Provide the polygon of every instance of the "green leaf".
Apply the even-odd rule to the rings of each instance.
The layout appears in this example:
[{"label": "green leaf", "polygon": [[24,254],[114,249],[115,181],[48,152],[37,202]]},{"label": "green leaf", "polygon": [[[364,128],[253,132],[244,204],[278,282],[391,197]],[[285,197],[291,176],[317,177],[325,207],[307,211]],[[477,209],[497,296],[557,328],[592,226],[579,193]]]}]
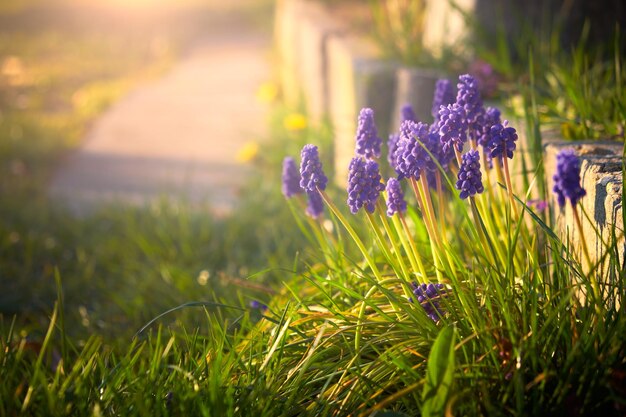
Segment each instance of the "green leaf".
[{"label": "green leaf", "polygon": [[422,395],[423,404],[422,413],[423,417],[436,416],[443,416],[446,404],[453,380],[455,365],[454,348],[456,336],[456,331],[454,327],[446,327],[442,329],[434,343],[428,358],[426,381]]}]

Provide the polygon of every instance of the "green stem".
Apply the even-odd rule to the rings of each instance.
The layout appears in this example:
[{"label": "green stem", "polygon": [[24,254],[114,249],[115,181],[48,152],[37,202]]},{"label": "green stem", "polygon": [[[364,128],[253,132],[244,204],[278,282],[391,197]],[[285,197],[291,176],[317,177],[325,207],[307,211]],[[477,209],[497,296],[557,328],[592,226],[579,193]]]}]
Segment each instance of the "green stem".
[{"label": "green stem", "polygon": [[443,190],[441,178],[441,174],[438,169],[435,173],[437,192],[439,200],[438,204],[439,216],[440,228],[442,233],[442,237],[445,243],[446,239],[445,232],[445,197],[443,193]]},{"label": "green stem", "polygon": [[492,256],[490,256],[490,261],[492,264],[495,260],[494,248],[489,239],[487,231],[483,221],[476,204],[475,197],[471,195],[470,200],[470,205],[472,212],[476,228],[478,232],[482,245],[484,249],[484,253],[488,253]]},{"label": "green stem", "polygon": [[420,175],[420,182],[422,193],[424,194],[429,216],[431,223],[432,228],[436,238],[438,245],[441,245],[440,233],[437,229],[437,224],[435,218],[434,209],[427,181],[426,174],[425,170],[421,170]]},{"label": "green stem", "polygon": [[422,191],[414,178],[410,178],[410,183],[416,196],[418,204],[420,208],[426,229],[431,241],[429,245],[430,247],[437,276],[438,281],[442,282],[442,278],[440,268],[440,264],[436,248],[437,243],[436,235],[432,228],[432,224],[429,220],[429,217],[424,198],[422,195]]},{"label": "green stem", "polygon": [[409,181],[414,192],[416,196],[417,202],[421,212],[423,220],[430,238],[434,243],[438,243],[434,229],[433,224],[430,217],[430,213],[428,209],[422,189],[419,185],[415,178],[410,178]]},{"label": "green stem", "polygon": [[401,234],[399,234],[406,251],[410,254],[409,259],[411,263],[413,269],[420,272],[422,278],[421,283],[427,282],[427,276],[426,271],[414,241],[410,233],[409,227],[403,214],[399,212],[394,221],[400,221],[404,230],[405,239],[403,239]]},{"label": "green stem", "polygon": [[366,212],[366,216],[370,224],[370,225],[374,232],[378,241],[380,247],[388,263],[392,264],[392,257],[388,246],[386,241],[373,216],[369,211],[365,210]]},{"label": "green stem", "polygon": [[513,191],[508,164],[508,159],[505,154],[502,158],[503,162],[506,185],[511,206],[512,206],[514,214],[516,219],[519,219],[519,212],[513,196]]},{"label": "green stem", "polygon": [[406,265],[399,247],[394,234],[390,227],[388,222],[382,209],[382,205],[379,200],[379,215],[384,228],[388,236],[391,243],[397,259],[401,270],[404,277],[403,290],[408,299],[411,293],[409,289],[406,284],[411,281],[411,275]]},{"label": "green stem", "polygon": [[368,252],[363,243],[355,231],[347,221],[325,192],[321,190],[318,190],[321,196],[330,209],[344,227],[351,237],[365,258],[373,273],[378,281],[380,282],[383,280],[382,276],[375,263]]},{"label": "green stem", "polygon": [[453,146],[455,152],[455,156],[458,164],[459,170],[462,164],[462,159],[460,151],[455,147],[457,146]]}]

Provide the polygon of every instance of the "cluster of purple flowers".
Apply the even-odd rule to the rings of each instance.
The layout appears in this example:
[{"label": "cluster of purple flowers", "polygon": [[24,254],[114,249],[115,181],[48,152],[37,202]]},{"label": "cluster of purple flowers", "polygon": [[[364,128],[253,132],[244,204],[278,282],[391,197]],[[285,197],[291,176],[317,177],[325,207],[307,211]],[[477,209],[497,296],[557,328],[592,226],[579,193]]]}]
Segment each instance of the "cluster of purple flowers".
[{"label": "cluster of purple flowers", "polygon": [[460,198],[463,199],[470,197],[478,193],[482,193],[484,189],[482,182],[482,175],[480,169],[480,155],[477,150],[469,150],[468,152],[462,155],[462,163],[458,175],[458,179],[455,187],[460,190]]},{"label": "cluster of purple flowers", "polygon": [[440,140],[443,152],[447,154],[453,153],[455,148],[458,152],[462,151],[464,145],[467,140],[467,130],[468,124],[465,109],[456,103],[445,106],[441,106],[439,112],[439,121],[438,125],[439,129]]},{"label": "cluster of purple flowers", "polygon": [[365,160],[357,156],[351,160],[349,171],[348,185],[347,189],[348,193],[348,204],[352,213],[356,214],[361,207],[365,207],[368,212],[373,213],[380,193],[385,187],[381,180],[378,164],[374,161],[370,160]]},{"label": "cluster of purple flowers", "polygon": [[586,195],[586,191],[580,186],[580,177],[581,163],[579,158],[573,150],[567,149],[561,151],[557,156],[557,170],[553,177],[554,185],[553,190],[556,194],[558,203],[562,208],[566,203],[568,199],[574,207],[579,200]]},{"label": "cluster of purple flowers", "polygon": [[[389,135],[387,143],[388,150],[387,159],[391,167],[395,165],[395,153],[397,146],[397,144],[400,139],[400,133],[393,133]],[[406,121],[411,121],[416,122],[418,121],[414,111],[411,105],[408,103],[402,106],[400,114],[400,124]]]},{"label": "cluster of purple flowers", "polygon": [[439,110],[441,106],[446,106],[450,104],[454,103],[455,99],[452,83],[446,79],[439,79],[436,83],[432,106],[432,115],[436,123],[439,118]]},{"label": "cluster of purple flowers", "polygon": [[412,284],[413,289],[412,291],[415,297],[415,301],[423,307],[427,315],[434,321],[438,321],[445,314],[440,304],[441,299],[446,296],[446,291],[443,284],[418,284],[414,282]]},{"label": "cluster of purple flowers", "polygon": [[321,162],[319,158],[318,150],[317,146],[309,144],[304,146],[301,152],[301,157],[300,176],[301,174],[300,187],[306,191],[308,198],[308,203],[306,213],[314,218],[318,218],[323,212],[324,205],[320,192],[325,190],[328,180],[323,171]]},{"label": "cluster of purple flowers", "polygon": [[516,143],[518,136],[515,129],[507,125],[507,120],[502,124],[494,124],[490,130],[490,137],[488,147],[490,151],[489,155],[493,158],[503,158],[507,157],[512,160],[513,156],[513,152],[516,148]]},{"label": "cluster of purple flowers", "polygon": [[300,187],[308,192],[314,192],[318,190],[325,190],[328,180],[323,171],[321,162],[319,158],[318,149],[316,145],[306,144],[301,151],[301,160],[300,173],[301,177],[300,182]]},{"label": "cluster of purple flowers", "polygon": [[377,129],[374,120],[374,113],[372,109],[368,108],[362,108],[359,114],[357,123],[356,144],[356,154],[368,159],[380,158],[382,139],[378,137]]},{"label": "cluster of purple flowers", "polygon": [[475,78],[468,74],[464,74],[459,77],[458,89],[456,103],[464,109],[466,113],[466,119],[470,135],[471,138],[477,140],[479,136],[481,136],[483,128],[485,108],[484,110],[482,99],[480,95],[478,83]]},{"label": "cluster of purple flowers", "polygon": [[485,148],[488,147],[489,143],[491,128],[493,126],[501,123],[501,114],[500,110],[494,107],[487,107],[485,111],[484,119],[484,123],[482,131],[482,135],[478,139],[478,143]]},{"label": "cluster of purple flowers", "polygon": [[[358,119],[355,156],[350,162],[347,191],[347,203],[354,215],[362,208],[370,213],[374,213],[381,191],[386,191],[386,214],[390,217],[406,211],[407,206],[400,180],[407,178],[419,179],[423,175],[428,175],[437,171],[439,163],[445,170],[454,154],[461,155],[456,187],[460,192],[461,200],[484,192],[480,161],[481,153],[475,146],[480,145],[487,161],[512,159],[518,137],[516,130],[508,125],[508,121],[501,122],[501,114],[497,108],[484,108],[476,80],[468,74],[459,77],[458,94],[454,103],[452,84],[446,80],[438,81],[433,104],[433,115],[436,121],[431,126],[418,121],[412,108],[408,104],[402,108],[400,132],[390,136],[388,144],[389,150],[388,160],[397,173],[397,178],[389,178],[385,184],[382,180],[378,164],[374,159],[380,157],[381,140],[378,136],[373,111],[367,108],[361,110]],[[293,158],[287,157],[283,160],[282,183],[282,193],[287,199],[304,192],[308,195],[307,214],[317,219],[323,212],[325,195],[321,193],[326,188],[328,180],[323,171],[316,145],[304,145],[301,154],[301,162],[299,171]],[[557,170],[553,177],[555,191],[560,207],[564,206],[568,199],[573,206],[587,193],[580,185],[581,161],[573,150],[564,150],[557,155]],[[419,303],[432,321],[439,321],[445,313],[441,306],[441,300],[449,295],[443,284],[418,284],[413,281],[411,302]],[[528,204],[540,210],[546,209],[547,202],[539,200],[529,200]],[[268,307],[257,301],[252,301],[249,307],[263,311]],[[473,139],[472,148],[461,154],[469,136]]]},{"label": "cluster of purple flowers", "polygon": [[313,218],[317,218],[323,214],[324,206],[323,200],[320,193],[317,190],[312,192],[307,192],[308,199],[307,204],[306,213]]},{"label": "cluster of purple flowers", "polygon": [[[436,121],[431,125],[419,122],[412,107],[407,104],[401,110],[401,122],[399,133],[390,136],[388,143],[388,159],[399,177],[387,180],[387,186],[382,182],[378,163],[372,159],[380,157],[381,140],[378,136],[372,109],[363,108],[358,117],[355,157],[350,162],[348,184],[348,204],[352,213],[356,213],[363,207],[370,212],[374,212],[377,199],[384,189],[387,194],[387,215],[406,211],[406,203],[399,180],[406,178],[418,179],[427,174],[430,185],[439,165],[446,169],[455,152],[462,152],[469,134],[475,141],[472,146],[480,145],[489,165],[492,158],[499,161],[505,158],[513,158],[518,136],[516,130],[500,120],[501,114],[497,108],[483,106],[476,79],[469,74],[459,76],[458,90],[455,103],[452,83],[448,80],[441,80],[437,82],[433,103],[433,115]],[[288,198],[306,191],[308,198],[307,214],[317,218],[323,211],[324,202],[320,192],[326,188],[328,180],[323,171],[316,146],[308,144],[302,149],[299,173],[294,160],[288,157],[283,161],[282,192]],[[574,205],[586,192],[580,185],[580,161],[572,151],[565,151],[558,155],[557,172],[554,176],[554,191],[557,195],[559,204],[563,206],[568,198]],[[480,152],[476,149],[471,149],[461,155],[456,187],[460,192],[460,198],[465,199],[484,191],[480,161]]]},{"label": "cluster of purple flowers", "polygon": [[394,167],[398,175],[399,179],[406,178],[412,178],[419,179],[421,172],[427,169],[432,169],[433,163],[432,159],[426,150],[427,146],[433,144],[430,140],[428,126],[422,122],[404,121],[400,128],[400,136],[395,153]]},{"label": "cluster of purple flowers", "polygon": [[307,204],[306,213],[313,218],[317,218],[323,213],[324,205],[320,192],[326,188],[328,180],[323,171],[317,147],[309,144],[304,146],[301,152],[301,164],[299,172],[293,157],[285,157],[283,161],[282,180],[282,193],[287,198],[291,198],[296,195],[306,192],[307,196]]},{"label": "cluster of purple flowers", "polygon": [[282,178],[282,191],[283,195],[287,198],[291,198],[295,195],[303,193],[304,190],[300,187],[300,174],[296,165],[295,161],[292,157],[286,156],[283,161]]},{"label": "cluster of purple flowers", "polygon": [[386,188],[387,198],[387,215],[390,217],[397,213],[404,213],[407,208],[407,204],[404,197],[400,182],[395,178],[391,177],[387,182]]}]

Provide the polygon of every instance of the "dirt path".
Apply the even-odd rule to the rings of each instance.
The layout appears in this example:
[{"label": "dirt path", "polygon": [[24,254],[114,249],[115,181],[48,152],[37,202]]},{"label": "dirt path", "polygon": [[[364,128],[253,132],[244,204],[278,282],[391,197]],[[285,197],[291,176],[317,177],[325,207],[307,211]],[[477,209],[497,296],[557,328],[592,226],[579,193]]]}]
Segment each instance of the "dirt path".
[{"label": "dirt path", "polygon": [[71,208],[82,210],[103,202],[117,201],[121,203],[142,204],[161,197],[180,198],[193,202],[209,202],[218,212],[229,211],[236,204],[238,190],[250,172],[250,168],[236,161],[238,150],[248,141],[255,141],[265,136],[267,108],[255,99],[255,90],[269,75],[267,53],[270,41],[268,36],[238,28],[208,34],[163,79],[135,90],[107,111],[93,126],[82,147],[67,159],[52,181],[50,190],[53,197],[62,200]]}]

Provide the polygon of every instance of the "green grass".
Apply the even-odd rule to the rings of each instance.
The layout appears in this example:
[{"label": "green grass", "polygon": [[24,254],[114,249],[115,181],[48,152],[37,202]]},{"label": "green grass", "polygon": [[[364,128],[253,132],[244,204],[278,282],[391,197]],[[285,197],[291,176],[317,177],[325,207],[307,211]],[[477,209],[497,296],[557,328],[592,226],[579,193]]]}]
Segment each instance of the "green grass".
[{"label": "green grass", "polygon": [[[243,358],[236,358],[233,347],[249,340],[248,332],[260,318],[260,313],[248,307],[251,299],[268,303],[294,275],[294,259],[315,259],[317,255],[308,248],[279,191],[280,150],[298,150],[304,142],[322,138],[326,133],[311,129],[300,132],[283,132],[256,158],[256,168],[261,174],[246,187],[243,200],[233,217],[213,219],[209,207],[201,208],[166,200],[144,208],[123,208],[111,206],[78,219],[63,210],[49,205],[29,207],[22,200],[3,206],[0,225],[2,277],[6,289],[0,298],[2,346],[2,381],[0,415],[24,408],[29,413],[49,415],[108,413],[124,410],[125,415],[157,414],[250,415],[256,411],[273,414],[274,403],[263,388],[251,389],[258,375],[250,374],[228,384]],[[162,316],[140,333],[136,333],[147,323],[169,309],[190,302],[200,302]],[[274,126],[279,130],[285,111],[276,110]],[[213,307],[214,302],[232,307]]]}]

